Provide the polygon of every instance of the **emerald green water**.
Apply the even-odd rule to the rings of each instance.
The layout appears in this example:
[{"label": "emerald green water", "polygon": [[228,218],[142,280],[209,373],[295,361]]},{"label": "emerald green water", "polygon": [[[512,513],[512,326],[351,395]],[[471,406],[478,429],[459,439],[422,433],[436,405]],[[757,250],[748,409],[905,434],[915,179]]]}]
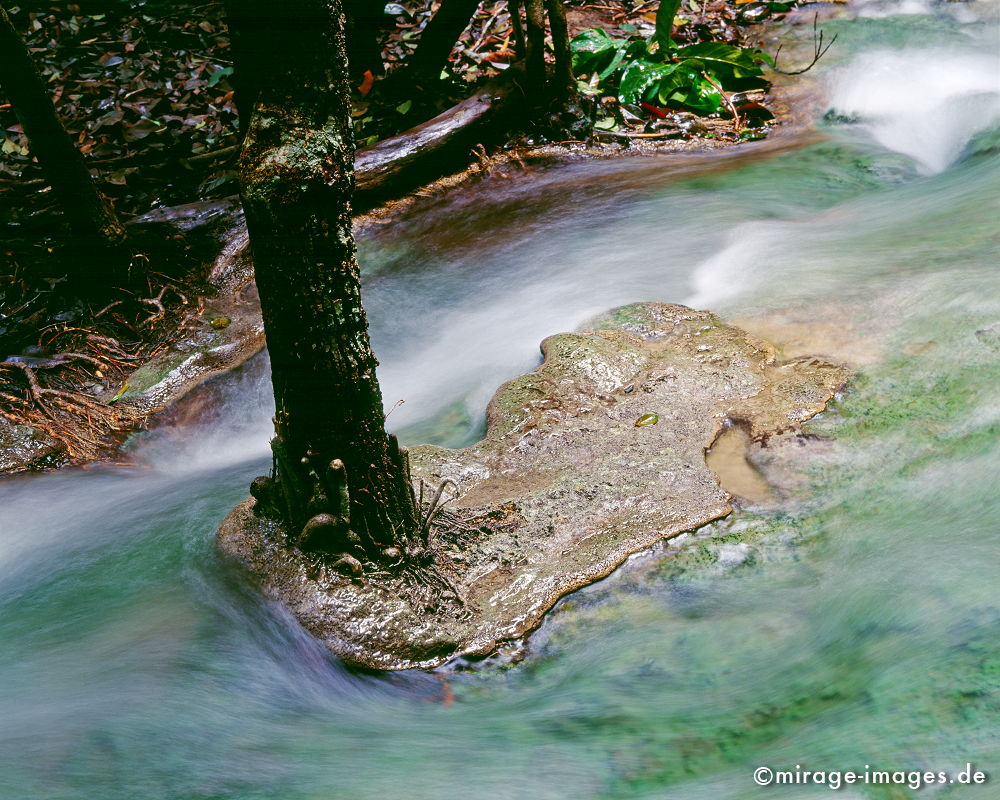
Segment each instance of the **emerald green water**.
[{"label": "emerald green water", "polygon": [[732,318],[837,304],[850,334],[879,354],[811,431],[834,439],[809,462],[811,490],[776,511],[747,510],[635,559],[612,577],[563,601],[527,644],[527,656],[427,674],[366,675],[349,671],[315,644],[281,609],[263,600],[219,564],[211,546],[216,525],[267,464],[267,366],[259,361],[212,387],[215,414],[196,425],[164,427],[135,444],[135,465],[7,480],[0,490],[0,798],[108,800],[438,798],[803,798],[829,794],[825,786],[755,786],[755,767],[958,771],[969,761],[993,776],[983,787],[842,787],[836,796],[857,798],[1000,797],[1000,282],[1000,124],[996,4],[867,5],[829,24],[842,36],[822,74],[833,108],[856,124],[820,123],[827,140],[765,159],[739,152],[722,171],[659,158],[564,167],[452,194],[363,242],[368,300],[387,402],[406,398],[390,419],[406,436],[459,443],[476,437],[486,400],[498,382],[537,363],[537,341],[614,304],[649,299],[698,304]]}]

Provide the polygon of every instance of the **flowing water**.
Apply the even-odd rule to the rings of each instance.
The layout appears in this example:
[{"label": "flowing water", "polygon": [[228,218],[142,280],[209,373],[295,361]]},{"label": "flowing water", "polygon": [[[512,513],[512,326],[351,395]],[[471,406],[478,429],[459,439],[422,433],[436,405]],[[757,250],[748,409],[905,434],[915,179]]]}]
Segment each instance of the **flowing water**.
[{"label": "flowing water", "polygon": [[[808,461],[811,491],[776,511],[750,508],[633,561],[606,581],[565,599],[529,642],[527,658],[429,674],[368,675],[347,670],[312,641],[280,608],[262,600],[217,562],[212,545],[215,526],[267,464],[268,385],[261,360],[211,387],[212,419],[164,427],[134,443],[135,465],[12,479],[0,486],[0,798],[110,800],[400,798],[800,798],[830,792],[821,786],[756,787],[752,775],[757,766],[819,770],[958,770],[970,762],[994,776],[985,786],[948,785],[928,797],[1000,797],[1000,535],[1000,287],[999,281],[1000,78],[996,3],[907,3],[867,2],[825,25],[841,37],[817,77],[829,93],[821,140],[763,158],[750,149],[702,161],[666,158],[579,164],[483,183],[421,208],[362,242],[368,304],[388,404],[406,398],[389,420],[408,438],[463,444],[481,433],[484,404],[499,382],[538,363],[538,341],[614,304],[651,299],[707,306],[730,318],[824,324],[830,348],[864,356],[852,389],[810,428],[835,440]],[[842,797],[911,798],[910,787],[842,787]]]}]

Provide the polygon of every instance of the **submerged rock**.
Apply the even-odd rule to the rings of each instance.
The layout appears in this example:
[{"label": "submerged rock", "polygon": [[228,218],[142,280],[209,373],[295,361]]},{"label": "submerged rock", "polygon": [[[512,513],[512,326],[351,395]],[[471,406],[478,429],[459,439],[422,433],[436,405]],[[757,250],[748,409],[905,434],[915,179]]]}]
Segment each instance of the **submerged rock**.
[{"label": "submerged rock", "polygon": [[28,425],[16,425],[0,417],[0,475],[28,471],[45,469],[57,466],[66,458],[66,452],[62,444],[50,436]]},{"label": "submerged rock", "polygon": [[248,570],[267,594],[284,603],[307,629],[346,662],[379,669],[432,668],[460,655],[488,655],[502,642],[528,634],[561,596],[607,575],[632,554],[730,513],[730,499],[705,461],[705,453],[726,425],[738,423],[755,442],[796,427],[822,410],[847,379],[846,369],[825,360],[805,357],[779,363],[771,346],[705,312],[674,305],[648,303],[621,307],[591,322],[587,331],[553,336],[542,342],[543,365],[502,385],[489,405],[487,438],[462,451],[422,445],[409,451],[414,479],[436,486],[448,479],[458,486],[450,514],[461,526],[436,530],[432,582],[451,589],[434,595],[415,593],[403,577],[384,571],[358,581],[318,565],[314,558],[290,545],[279,524],[254,516],[252,498],[233,510],[218,532],[219,550]]}]

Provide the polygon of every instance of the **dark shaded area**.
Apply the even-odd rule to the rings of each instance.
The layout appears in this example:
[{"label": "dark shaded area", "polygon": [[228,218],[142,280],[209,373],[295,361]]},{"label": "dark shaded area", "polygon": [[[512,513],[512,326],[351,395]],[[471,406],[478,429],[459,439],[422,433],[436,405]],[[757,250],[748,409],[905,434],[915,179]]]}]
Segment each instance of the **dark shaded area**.
[{"label": "dark shaded area", "polygon": [[[24,37],[59,115],[91,170],[96,170],[103,191],[113,199],[117,211],[125,215],[140,213],[154,206],[179,204],[190,199],[234,193],[235,183],[226,169],[238,143],[236,115],[231,84],[230,45],[219,4],[164,4],[93,3],[82,5],[19,5],[10,18]],[[4,130],[0,168],[0,223],[16,221],[20,215],[50,210],[53,201],[38,192],[43,175],[28,150],[28,143],[10,107],[0,99],[0,123]]]},{"label": "dark shaded area", "polygon": [[124,229],[111,207],[97,190],[84,163],[82,155],[70,138],[57,113],[47,90],[34,64],[28,48],[12,24],[5,10],[0,6],[0,82],[22,129],[29,138],[32,153],[43,170],[46,180],[59,200],[61,208],[74,235],[90,240],[94,246],[116,245],[124,239]]}]

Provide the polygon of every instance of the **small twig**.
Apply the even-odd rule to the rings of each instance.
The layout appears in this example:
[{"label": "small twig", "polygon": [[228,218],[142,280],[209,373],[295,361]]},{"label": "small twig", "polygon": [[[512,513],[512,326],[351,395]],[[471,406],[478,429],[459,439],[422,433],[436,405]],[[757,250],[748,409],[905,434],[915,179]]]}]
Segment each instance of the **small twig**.
[{"label": "small twig", "polygon": [[481,35],[469,50],[477,53],[491,33],[492,27],[500,15],[501,11],[496,11],[486,23],[483,28]]},{"label": "small twig", "polygon": [[105,368],[106,364],[105,362],[94,357],[83,354],[71,352],[64,352],[57,355],[55,360],[71,359],[75,359],[88,362],[94,365],[99,369]]},{"label": "small twig", "polygon": [[45,179],[21,179],[15,178],[11,179],[5,178],[0,178],[0,184],[9,185],[12,189],[25,190],[25,191],[49,184]]},{"label": "small twig", "polygon": [[417,539],[423,541],[425,547],[430,546],[429,533],[430,525],[440,509],[447,502],[455,498],[450,498],[442,503],[441,498],[447,485],[451,484],[455,488],[457,493],[459,489],[458,485],[451,479],[445,478],[440,484],[430,502],[427,512],[417,533]]},{"label": "small twig", "polygon": [[39,336],[37,340],[39,347],[49,348],[56,339],[70,332],[76,331],[83,332],[87,332],[88,329],[79,327],[63,327],[54,333],[48,340],[43,342],[43,337]]},{"label": "small twig", "polygon": [[397,400],[395,404],[391,407],[389,411],[384,414],[384,419],[388,419],[388,418],[394,410],[400,406],[405,403],[405,399],[401,399]]},{"label": "small twig", "polygon": [[221,159],[225,159],[237,154],[241,150],[242,144],[236,144],[216,150],[208,152],[200,153],[180,159],[181,163],[187,166],[201,162],[208,162]]},{"label": "small twig", "polygon": [[152,324],[159,321],[165,316],[166,312],[163,302],[163,298],[167,288],[180,298],[182,304],[187,304],[187,297],[170,284],[164,284],[161,288],[159,293],[155,297],[147,298],[140,298],[140,302],[154,308],[158,311],[140,323],[140,327]]},{"label": "small twig", "polygon": [[123,350],[119,341],[115,339],[95,334],[91,334],[87,336],[88,341],[91,342],[93,347],[95,343],[103,347],[108,351],[127,359],[136,360],[138,357]]},{"label": "small twig", "polygon": [[100,317],[108,311],[113,308],[119,305],[124,301],[119,300],[109,304],[95,314],[94,317],[95,319]]},{"label": "small twig", "polygon": [[726,93],[719,83],[714,80],[707,72],[702,72],[703,77],[717,90],[733,117],[733,122],[734,132],[739,132],[742,121],[738,112],[730,97]]},{"label": "small twig", "polygon": [[0,392],[0,398],[14,404],[19,405],[27,409],[31,407],[30,403],[22,398],[16,396],[5,392]]},{"label": "small twig", "polygon": [[829,42],[824,46],[824,32],[818,29],[818,14],[814,15],[813,28],[814,56],[810,63],[805,67],[801,69],[792,71],[786,71],[779,68],[777,64],[778,57],[781,51],[781,46],[778,47],[774,56],[774,64],[773,69],[780,74],[791,76],[802,74],[811,69],[828,51],[836,41],[839,34],[835,34]]},{"label": "small twig", "polygon": [[481,142],[474,147],[472,151],[479,162],[480,169],[490,176],[491,172],[491,163],[485,147]]}]

